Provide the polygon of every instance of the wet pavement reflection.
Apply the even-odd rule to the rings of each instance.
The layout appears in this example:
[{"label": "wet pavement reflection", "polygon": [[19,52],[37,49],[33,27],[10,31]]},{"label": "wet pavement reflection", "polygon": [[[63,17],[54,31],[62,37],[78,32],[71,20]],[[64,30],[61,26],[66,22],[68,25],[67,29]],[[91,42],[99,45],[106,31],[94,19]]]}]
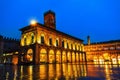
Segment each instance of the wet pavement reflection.
[{"label": "wet pavement reflection", "polygon": [[50,64],[34,65],[6,65],[0,64],[0,80],[120,80],[120,65],[100,64],[102,65],[94,64],[89,64],[85,65],[85,64],[74,63],[70,64],[71,63],[67,64]]}]

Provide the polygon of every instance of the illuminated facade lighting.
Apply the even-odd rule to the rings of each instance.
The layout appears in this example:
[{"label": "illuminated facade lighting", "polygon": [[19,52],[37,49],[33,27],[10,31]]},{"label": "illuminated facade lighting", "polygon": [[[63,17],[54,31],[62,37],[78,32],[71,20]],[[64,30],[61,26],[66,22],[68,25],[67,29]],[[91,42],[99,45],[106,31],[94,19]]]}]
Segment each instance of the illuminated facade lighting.
[{"label": "illuminated facade lighting", "polygon": [[35,20],[31,20],[30,23],[32,25],[34,25],[38,22]]}]

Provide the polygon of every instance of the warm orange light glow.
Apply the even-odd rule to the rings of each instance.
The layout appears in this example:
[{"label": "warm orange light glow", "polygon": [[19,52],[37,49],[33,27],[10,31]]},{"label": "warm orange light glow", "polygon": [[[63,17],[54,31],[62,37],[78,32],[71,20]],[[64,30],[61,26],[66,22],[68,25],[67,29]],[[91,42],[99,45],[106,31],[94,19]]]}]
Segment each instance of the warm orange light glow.
[{"label": "warm orange light glow", "polygon": [[117,64],[117,62],[116,58],[114,58],[112,59],[113,63],[113,64]]},{"label": "warm orange light glow", "polygon": [[32,25],[34,25],[38,22],[35,20],[31,20],[30,23]]}]

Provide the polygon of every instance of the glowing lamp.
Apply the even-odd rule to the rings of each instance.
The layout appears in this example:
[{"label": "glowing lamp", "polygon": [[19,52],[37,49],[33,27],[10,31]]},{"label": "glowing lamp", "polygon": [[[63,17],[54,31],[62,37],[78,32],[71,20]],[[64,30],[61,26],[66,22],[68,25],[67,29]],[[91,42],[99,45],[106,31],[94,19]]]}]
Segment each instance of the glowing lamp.
[{"label": "glowing lamp", "polygon": [[35,20],[31,20],[30,23],[32,25],[34,25],[38,22]]}]

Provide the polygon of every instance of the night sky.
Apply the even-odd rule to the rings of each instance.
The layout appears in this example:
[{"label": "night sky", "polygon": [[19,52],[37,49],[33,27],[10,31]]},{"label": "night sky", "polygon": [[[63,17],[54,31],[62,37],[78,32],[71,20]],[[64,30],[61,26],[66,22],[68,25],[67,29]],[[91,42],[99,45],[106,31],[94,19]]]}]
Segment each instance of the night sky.
[{"label": "night sky", "polygon": [[19,39],[21,35],[21,31],[20,33],[19,29],[26,26],[30,24],[30,20],[32,19],[36,19],[39,23],[43,23],[43,15],[45,11],[51,10],[55,12],[56,14],[56,20],[57,30],[61,31],[66,33],[84,40],[86,43],[86,41],[88,34],[91,38],[91,42],[95,42],[113,40],[120,39],[120,0],[0,0],[0,34],[5,36]]}]

